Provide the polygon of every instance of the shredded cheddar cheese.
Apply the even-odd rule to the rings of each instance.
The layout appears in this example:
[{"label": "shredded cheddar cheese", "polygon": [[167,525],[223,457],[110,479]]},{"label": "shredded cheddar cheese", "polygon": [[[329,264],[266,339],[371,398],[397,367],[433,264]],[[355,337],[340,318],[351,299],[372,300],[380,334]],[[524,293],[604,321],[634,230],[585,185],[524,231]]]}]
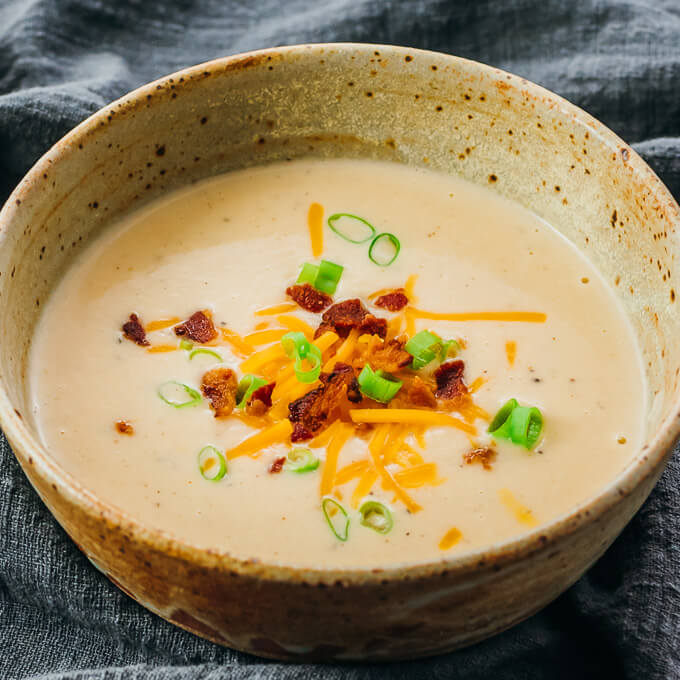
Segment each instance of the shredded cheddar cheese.
[{"label": "shredded cheddar cheese", "polygon": [[362,476],[365,471],[369,468],[369,462],[366,460],[359,460],[346,466],[340,470],[337,471],[335,478],[335,485],[340,486]]},{"label": "shredded cheddar cheese", "polygon": [[178,350],[178,346],[174,345],[159,345],[155,346],[147,347],[147,352],[152,353],[163,353],[172,352]]},{"label": "shredded cheddar cheese", "polygon": [[353,434],[353,428],[337,420],[333,425],[337,425],[336,429],[328,445],[326,453],[326,459],[324,464],[320,486],[320,495],[324,496],[331,492],[333,487],[338,458],[341,450],[345,444]]},{"label": "shredded cheddar cheese", "polygon": [[271,343],[279,341],[288,331],[287,329],[270,329],[268,330],[262,330],[251,333],[243,337],[243,339],[246,343],[257,346]]},{"label": "shredded cheddar cheese", "polygon": [[254,313],[255,316],[273,316],[293,311],[298,308],[296,304],[291,302],[285,302],[283,303],[259,310]]},{"label": "shredded cheddar cheese", "polygon": [[177,324],[182,320],[178,317],[173,317],[171,318],[158,320],[150,322],[146,325],[145,329],[146,333],[167,328]]},{"label": "shredded cheddar cheese", "polygon": [[361,477],[353,492],[351,499],[351,506],[356,509],[364,498],[368,495],[378,478],[378,473],[371,467],[367,467]]},{"label": "shredded cheddar cheese", "polygon": [[249,356],[254,352],[254,348],[248,343],[244,341],[239,334],[225,327],[220,327],[219,329],[222,339],[229,343],[240,355],[245,357]]},{"label": "shredded cheddar cheese", "polygon": [[413,318],[433,320],[452,321],[488,321],[511,322],[542,323],[546,321],[547,317],[545,313],[521,311],[474,312],[456,313],[442,313],[426,311],[413,308],[409,308],[408,312]]},{"label": "shredded cheddar cheese", "polygon": [[396,472],[394,476],[395,481],[405,488],[418,488],[426,485],[436,486],[441,484],[445,480],[437,476],[437,467],[435,463],[423,463],[407,469]]},{"label": "shredded cheddar cheese", "polygon": [[314,336],[314,330],[310,325],[298,318],[292,315],[281,315],[277,317],[277,322],[279,323],[290,331],[298,331],[304,333],[308,340],[309,340]]},{"label": "shredded cheddar cheese", "polygon": [[257,454],[263,449],[274,444],[286,441],[291,435],[293,428],[289,420],[285,419],[278,422],[264,429],[248,438],[235,447],[225,452],[226,459],[231,460],[240,456]]},{"label": "shredded cheddar cheese", "polygon": [[515,362],[517,350],[517,345],[515,341],[507,341],[505,344],[505,348],[507,359],[509,366],[513,366]]},{"label": "shredded cheddar cheese", "polygon": [[445,413],[428,411],[419,409],[355,409],[349,412],[353,422],[360,423],[397,423],[434,426],[450,426],[472,435],[476,434],[476,429],[467,423]]},{"label": "shredded cheddar cheese", "polygon": [[308,225],[313,256],[317,257],[321,256],[323,249],[323,217],[324,211],[322,206],[318,203],[312,203],[309,208],[308,215]]},{"label": "shredded cheddar cheese", "polygon": [[524,505],[514,496],[510,490],[506,488],[503,488],[498,491],[498,495],[501,501],[513,514],[517,520],[519,522],[529,527],[537,526],[538,522],[531,510]]},{"label": "shredded cheddar cheese", "polygon": [[439,548],[442,550],[447,550],[453,547],[460,541],[462,537],[462,533],[455,527],[450,528],[439,542]]}]

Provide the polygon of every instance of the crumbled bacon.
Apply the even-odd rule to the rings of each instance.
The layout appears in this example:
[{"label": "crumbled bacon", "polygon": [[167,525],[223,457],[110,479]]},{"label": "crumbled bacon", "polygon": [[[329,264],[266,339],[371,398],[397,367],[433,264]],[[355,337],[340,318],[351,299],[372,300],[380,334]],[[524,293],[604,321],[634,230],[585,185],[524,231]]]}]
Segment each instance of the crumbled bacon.
[{"label": "crumbled bacon", "polygon": [[470,464],[478,462],[482,465],[485,470],[491,470],[497,454],[495,450],[490,448],[477,448],[463,455],[465,463]]},{"label": "crumbled bacon", "polygon": [[405,341],[399,339],[395,339],[385,342],[375,339],[375,342],[370,342],[363,357],[364,363],[369,363],[373,370],[383,370],[390,373],[393,373],[410,364],[412,360],[413,356],[404,350]]},{"label": "crumbled bacon", "polygon": [[130,340],[141,346],[148,346],[149,342],[146,338],[146,333],[142,324],[139,318],[135,313],[131,313],[127,322],[123,324],[122,331],[125,337]]},{"label": "crumbled bacon", "polygon": [[468,397],[468,389],[463,379],[464,367],[464,362],[460,360],[443,363],[435,372],[434,376],[437,385],[437,389],[434,395],[439,399],[448,402],[455,402]]},{"label": "crumbled bacon", "polygon": [[130,422],[123,420],[119,420],[115,422],[115,429],[121,434],[129,435],[130,436],[134,434],[134,428]]},{"label": "crumbled bacon", "polygon": [[255,390],[251,395],[246,405],[246,411],[249,415],[260,416],[264,415],[272,405],[272,400],[271,396],[276,383],[275,382],[271,382]]},{"label": "crumbled bacon", "polygon": [[276,458],[269,467],[269,472],[275,474],[280,473],[286,461],[286,456]]},{"label": "crumbled bacon", "polygon": [[211,370],[204,374],[201,385],[201,390],[204,395],[210,402],[211,407],[215,412],[215,417],[224,417],[229,415],[235,407],[238,384],[234,371],[223,367],[219,367]]},{"label": "crumbled bacon", "polygon": [[419,376],[403,376],[402,380],[404,384],[396,396],[390,403],[390,407],[397,408],[426,408],[433,409],[437,407],[437,401],[434,394],[433,388],[428,384]]},{"label": "crumbled bacon", "polygon": [[400,288],[389,293],[382,295],[375,300],[374,304],[378,307],[384,308],[391,312],[395,312],[399,311],[409,304],[409,300],[405,293],[403,288]]},{"label": "crumbled bacon", "polygon": [[314,437],[339,416],[343,407],[351,396],[352,400],[361,396],[359,392],[354,371],[351,366],[338,362],[331,373],[322,373],[320,377],[322,385],[312,390],[303,396],[289,404],[289,419],[294,427],[291,437],[292,442],[302,441]]},{"label": "crumbled bacon", "polygon": [[292,298],[301,308],[314,313],[319,313],[333,303],[333,299],[327,294],[317,290],[307,282],[303,284],[291,286],[286,289],[286,294]]},{"label": "crumbled bacon", "polygon": [[209,316],[202,311],[198,311],[193,314],[184,322],[175,326],[175,334],[179,336],[186,336],[190,339],[198,343],[207,343],[213,340],[218,336],[212,320]]},{"label": "crumbled bacon", "polygon": [[333,305],[323,313],[321,324],[314,335],[318,337],[326,331],[331,330],[337,333],[339,337],[346,338],[352,329],[357,328],[361,334],[375,334],[385,338],[387,331],[387,321],[374,316],[367,311],[359,299],[350,299]]}]

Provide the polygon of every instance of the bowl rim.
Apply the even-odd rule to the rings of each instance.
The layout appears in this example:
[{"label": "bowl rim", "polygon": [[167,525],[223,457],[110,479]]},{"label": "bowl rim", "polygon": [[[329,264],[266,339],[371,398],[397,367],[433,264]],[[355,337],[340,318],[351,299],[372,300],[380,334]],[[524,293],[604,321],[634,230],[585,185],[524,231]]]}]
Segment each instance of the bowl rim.
[{"label": "bowl rim", "polygon": [[[0,425],[19,461],[30,464],[40,478],[97,522],[106,522],[110,529],[121,530],[147,550],[159,552],[201,567],[274,581],[358,585],[414,580],[458,572],[462,574],[483,567],[497,567],[527,557],[594,521],[630,494],[663,463],[680,437],[680,393],[673,401],[668,413],[654,433],[622,470],[596,494],[546,523],[502,541],[459,554],[445,555],[435,560],[370,567],[328,568],[296,566],[234,556],[228,550],[201,547],[174,536],[171,532],[146,525],[112,503],[103,501],[60,466],[11,404],[4,376],[0,375]],[[643,159],[614,133],[588,113],[556,94],[521,77],[482,63],[445,53],[400,46],[368,43],[337,42],[291,45],[251,51],[219,58],[182,69],[136,88],[93,113],[53,145],[30,169],[11,194],[0,212],[0,249],[8,238],[9,228],[26,195],[35,190],[41,176],[106,120],[115,105],[136,106],[146,102],[160,87],[183,78],[187,84],[213,70],[220,72],[237,71],[260,63],[272,57],[303,59],[333,52],[371,56],[376,49],[384,56],[418,55],[443,66],[461,67],[512,87],[539,102],[544,109],[557,109],[614,151],[627,151],[626,162],[645,187],[654,194],[664,208],[666,219],[680,228],[680,209],[670,192]]]}]

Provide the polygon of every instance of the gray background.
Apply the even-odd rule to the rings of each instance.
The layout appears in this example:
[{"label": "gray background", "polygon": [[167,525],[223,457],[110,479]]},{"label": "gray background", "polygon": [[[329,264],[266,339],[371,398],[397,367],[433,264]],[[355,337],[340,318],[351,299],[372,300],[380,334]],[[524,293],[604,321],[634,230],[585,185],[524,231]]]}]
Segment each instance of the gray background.
[{"label": "gray background", "polygon": [[[193,63],[249,49],[302,42],[359,41],[399,44],[448,52],[499,66],[548,87],[588,110],[635,146],[678,197],[680,193],[680,0],[484,0],[477,2],[332,0],[276,2],[269,0],[177,0],[160,3],[138,0],[0,0],[0,198],[4,198],[37,158],[76,123],[111,100],[142,83]],[[380,666],[300,666],[269,663],[212,645],[159,620],[117,590],[89,565],[42,505],[25,480],[4,439],[0,435],[0,678],[194,679],[241,678],[495,678],[680,678],[680,551],[675,540],[679,524],[680,472],[676,456],[645,506],[605,556],[584,578],[544,611],[510,631],[470,649],[431,660]]]}]

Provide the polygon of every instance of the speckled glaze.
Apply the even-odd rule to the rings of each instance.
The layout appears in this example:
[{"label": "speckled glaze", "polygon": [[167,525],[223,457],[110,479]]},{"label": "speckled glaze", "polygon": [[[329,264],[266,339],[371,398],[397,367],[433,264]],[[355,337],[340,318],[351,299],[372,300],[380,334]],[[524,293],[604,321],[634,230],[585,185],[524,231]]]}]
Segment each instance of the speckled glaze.
[{"label": "speckled glaze", "polygon": [[[675,288],[680,282],[679,208],[656,176],[629,147],[590,116],[550,92],[502,71],[451,56],[396,47],[338,44],[280,48],[227,58],[194,67],[144,86],[98,112],[55,145],[29,172],[0,213],[0,326],[4,330],[0,353],[0,423],[32,485],[63,527],[92,562],[125,592],[158,615],[210,640],[266,657],[303,660],[392,660],[436,654],[476,642],[526,618],[564,591],[602,554],[642,504],[658,478],[680,432],[680,342],[680,318]],[[620,297],[637,333],[647,369],[650,410],[644,448],[629,466],[597,496],[573,512],[520,538],[479,551],[416,567],[352,571],[300,570],[235,559],[227,554],[199,549],[143,526],[115,508],[102,503],[54,462],[36,438],[25,388],[29,342],[42,305],[63,271],[109,221],[174,188],[232,169],[284,159],[340,156],[385,159],[459,174],[517,201],[551,222],[590,257]]]}]

